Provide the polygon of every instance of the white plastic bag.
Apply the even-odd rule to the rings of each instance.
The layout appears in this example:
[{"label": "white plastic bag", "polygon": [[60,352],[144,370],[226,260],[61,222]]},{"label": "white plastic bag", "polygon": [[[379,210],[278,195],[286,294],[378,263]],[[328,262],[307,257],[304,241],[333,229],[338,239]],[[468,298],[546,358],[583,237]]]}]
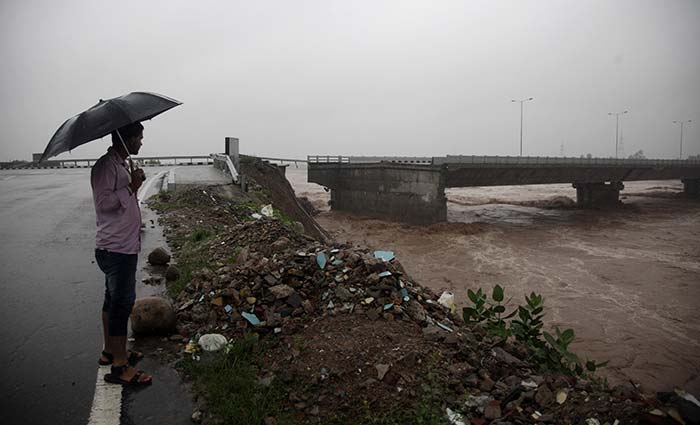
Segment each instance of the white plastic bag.
[{"label": "white plastic bag", "polygon": [[274,213],[273,206],[270,204],[263,206],[260,212],[263,215],[267,217],[273,217]]},{"label": "white plastic bag", "polygon": [[209,352],[218,351],[224,348],[228,341],[227,341],[226,337],[220,334],[205,334],[199,338],[198,342],[201,348],[205,351]]},{"label": "white plastic bag", "polygon": [[452,292],[446,291],[444,292],[443,292],[438,300],[438,303],[450,309],[451,313],[455,315],[457,308],[455,304],[454,295]]}]

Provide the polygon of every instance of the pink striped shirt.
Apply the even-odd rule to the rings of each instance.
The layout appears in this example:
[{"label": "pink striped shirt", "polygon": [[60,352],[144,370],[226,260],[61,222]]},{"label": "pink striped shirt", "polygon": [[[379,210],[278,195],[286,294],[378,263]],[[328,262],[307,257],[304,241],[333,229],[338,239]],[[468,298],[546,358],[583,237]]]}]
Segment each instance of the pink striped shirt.
[{"label": "pink striped shirt", "polygon": [[126,163],[112,147],[96,162],[91,171],[91,183],[96,214],[97,231],[96,236],[96,248],[123,254],[137,254],[140,249],[140,236],[141,216],[137,198],[135,194],[130,194],[128,187],[131,177]]}]

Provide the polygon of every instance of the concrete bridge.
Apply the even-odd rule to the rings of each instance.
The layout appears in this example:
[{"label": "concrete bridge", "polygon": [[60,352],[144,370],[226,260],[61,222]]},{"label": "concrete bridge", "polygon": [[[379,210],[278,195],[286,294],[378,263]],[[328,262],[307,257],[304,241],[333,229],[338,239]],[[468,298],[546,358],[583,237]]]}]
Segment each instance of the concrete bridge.
[{"label": "concrete bridge", "polygon": [[332,209],[397,221],[421,224],[446,221],[446,200],[444,189],[450,187],[463,187],[571,183],[576,192],[578,206],[585,208],[619,203],[619,192],[624,188],[623,181],[662,180],[683,180],[685,194],[694,197],[700,196],[700,160],[637,160],[627,159],[471,156],[449,156],[443,157],[376,157],[308,156],[308,181],[330,188]]}]

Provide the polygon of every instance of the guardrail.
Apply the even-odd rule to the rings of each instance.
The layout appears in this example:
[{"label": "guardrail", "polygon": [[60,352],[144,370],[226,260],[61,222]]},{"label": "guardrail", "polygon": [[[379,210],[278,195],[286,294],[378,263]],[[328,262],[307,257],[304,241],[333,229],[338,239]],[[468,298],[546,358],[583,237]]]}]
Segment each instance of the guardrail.
[{"label": "guardrail", "polygon": [[[140,167],[147,166],[193,165],[208,165],[213,163],[213,159],[208,155],[188,155],[184,156],[163,156],[143,157],[133,158],[134,163]],[[86,159],[77,159],[49,160],[41,162],[12,163],[0,163],[0,169],[19,169],[72,168],[90,168],[98,159],[96,158],[90,158]]]},{"label": "guardrail", "polygon": [[428,165],[432,164],[433,157],[407,157],[385,156],[329,156],[315,155],[307,157],[307,162],[312,163],[377,163],[384,162]]},{"label": "guardrail", "polygon": [[223,170],[228,172],[231,176],[234,183],[237,184],[239,183],[239,174],[234,165],[229,155],[214,153],[210,155],[214,162],[215,167]]},{"label": "guardrail", "polygon": [[258,157],[257,156],[253,157],[256,158],[267,161],[287,162],[294,163],[300,162],[304,163],[308,162],[308,161],[304,159],[300,159],[280,158],[262,157]]},{"label": "guardrail", "polygon": [[700,165],[700,159],[688,159],[684,160],[674,159],[626,159],[604,158],[550,157],[541,157],[483,156],[449,155],[442,157],[422,157],[350,156],[314,155],[306,157],[309,163],[378,163],[385,162],[424,165],[437,165],[450,164],[457,165],[500,164],[523,165],[591,165],[658,166],[693,166]]},{"label": "guardrail", "polygon": [[607,158],[553,157],[542,157],[478,156],[448,155],[444,157],[433,157],[433,164],[437,165],[446,164],[493,164],[534,165],[621,165],[628,166],[632,165],[645,166],[695,165],[700,165],[700,160],[658,159],[629,159]]},{"label": "guardrail", "polygon": [[349,157],[345,156],[330,156],[314,155],[312,156],[307,156],[307,162],[310,163],[349,163]]}]

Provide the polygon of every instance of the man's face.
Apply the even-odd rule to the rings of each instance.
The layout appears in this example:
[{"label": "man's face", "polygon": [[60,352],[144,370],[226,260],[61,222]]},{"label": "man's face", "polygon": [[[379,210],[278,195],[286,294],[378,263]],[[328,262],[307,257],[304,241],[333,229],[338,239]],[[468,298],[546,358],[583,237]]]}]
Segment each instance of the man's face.
[{"label": "man's face", "polygon": [[141,134],[128,139],[126,142],[127,147],[131,155],[137,155],[142,145],[143,135],[143,133]]}]

